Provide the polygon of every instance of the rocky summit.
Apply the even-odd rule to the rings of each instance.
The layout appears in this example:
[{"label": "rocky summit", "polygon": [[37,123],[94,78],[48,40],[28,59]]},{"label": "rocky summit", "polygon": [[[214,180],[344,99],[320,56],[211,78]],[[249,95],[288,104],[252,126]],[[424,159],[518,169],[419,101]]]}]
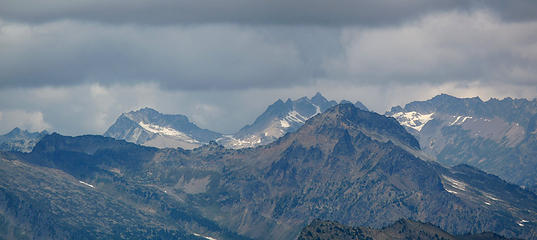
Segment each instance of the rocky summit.
[{"label": "rocky summit", "polygon": [[[347,225],[381,228],[402,218],[431,223],[451,234],[491,232],[509,237],[537,239],[537,195],[465,164],[447,169],[423,156],[419,142],[393,118],[358,109],[352,104],[340,104],[310,118],[297,131],[287,134],[268,145],[238,150],[228,149],[214,142],[192,150],[151,148],[100,136],[65,137],[56,134],[44,137],[30,153],[2,153],[0,182],[4,183],[0,197],[2,215],[9,234],[24,232],[27,237],[41,236],[75,238],[86,232],[97,233],[105,238],[124,231],[118,238],[134,236],[162,238],[178,236],[230,239],[246,238],[259,239],[295,239],[306,224],[317,218],[335,220]],[[61,227],[66,224],[74,229],[72,233]],[[80,194],[76,199],[68,197],[75,193]]]}]

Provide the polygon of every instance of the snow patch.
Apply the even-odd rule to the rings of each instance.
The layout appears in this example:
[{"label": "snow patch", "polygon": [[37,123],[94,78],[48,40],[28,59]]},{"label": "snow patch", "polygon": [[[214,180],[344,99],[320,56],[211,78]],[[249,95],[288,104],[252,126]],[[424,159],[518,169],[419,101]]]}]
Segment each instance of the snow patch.
[{"label": "snow patch", "polygon": [[[467,184],[461,181],[456,180],[452,178],[448,177],[444,175],[442,175],[442,178],[446,180],[447,184],[454,188],[462,191],[466,191]],[[450,193],[454,192],[456,191],[450,191],[450,190],[443,188]]]},{"label": "snow patch", "polygon": [[434,113],[426,114],[422,114],[415,111],[410,111],[412,112],[399,112],[392,115],[392,117],[396,118],[401,125],[406,126],[410,128],[412,128],[418,131],[422,131],[421,130],[426,123],[435,118],[433,118]]},{"label": "snow patch", "polygon": [[457,116],[457,117],[454,121],[449,124],[449,126],[456,125],[462,125],[467,119],[471,119],[474,117],[468,116]]},{"label": "snow patch", "polygon": [[216,140],[218,142],[230,148],[237,149],[250,147],[254,147],[261,143],[262,139],[258,136],[252,135],[248,137],[244,138],[236,138],[231,135],[226,135],[222,138],[220,138]]},{"label": "snow patch", "polygon": [[483,195],[489,199],[494,201],[498,201],[501,200],[495,197],[491,194],[483,192],[482,193]]},{"label": "snow patch", "polygon": [[150,124],[140,121],[138,124],[144,129],[149,132],[161,135],[170,136],[181,139],[182,141],[190,143],[194,143],[199,144],[200,142],[192,138],[186,134],[175,129],[167,127],[163,127],[158,125]]},{"label": "snow patch", "polygon": [[516,222],[520,227],[524,227],[525,226],[524,223],[528,223],[529,221],[523,219],[521,220],[517,222]]},{"label": "snow patch", "polygon": [[289,128],[290,126],[289,122],[288,122],[285,120],[280,120],[280,123],[283,128]]},{"label": "snow patch", "polygon": [[85,182],[79,180],[79,184],[80,183],[89,187],[94,188],[96,188],[94,186]]},{"label": "snow patch", "polygon": [[307,118],[303,116],[299,113],[294,110],[290,112],[289,112],[285,118],[283,118],[287,121],[302,123],[306,123],[304,122],[309,118]]},{"label": "snow patch", "polygon": [[316,108],[316,113],[312,116],[314,116],[321,113],[320,107],[319,106],[314,104],[313,106]]},{"label": "snow patch", "polygon": [[444,190],[448,192],[449,193],[454,194],[458,194],[458,192],[450,190],[444,188]]},{"label": "snow patch", "polygon": [[200,237],[204,238],[208,240],[217,240],[217,239],[210,237],[202,235],[197,233],[193,233],[194,236]]}]

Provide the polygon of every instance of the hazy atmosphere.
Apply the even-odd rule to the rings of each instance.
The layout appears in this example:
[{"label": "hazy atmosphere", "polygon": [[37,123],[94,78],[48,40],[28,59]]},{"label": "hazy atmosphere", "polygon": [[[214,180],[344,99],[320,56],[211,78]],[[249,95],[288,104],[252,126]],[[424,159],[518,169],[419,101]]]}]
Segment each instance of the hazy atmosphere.
[{"label": "hazy atmosphere", "polygon": [[147,106],[162,112],[185,114],[200,127],[226,133],[230,133],[251,122],[275,100],[308,96],[321,92],[327,99],[361,101],[370,109],[382,113],[393,106],[430,98],[440,93],[446,93],[461,97],[479,96],[484,100],[491,98],[515,97],[536,98],[537,91],[537,1],[439,1],[417,0],[403,1],[309,1],[239,1],[166,1],[88,1],[10,1],[0,0],[0,135],[17,126],[33,131],[46,129],[68,135],[102,134],[121,113]]}]

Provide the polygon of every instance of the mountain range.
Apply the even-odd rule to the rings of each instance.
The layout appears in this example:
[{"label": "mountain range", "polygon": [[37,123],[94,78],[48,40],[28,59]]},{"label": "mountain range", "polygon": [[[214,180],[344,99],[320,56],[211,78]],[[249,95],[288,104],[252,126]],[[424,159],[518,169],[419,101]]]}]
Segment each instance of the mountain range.
[{"label": "mountain range", "polygon": [[[533,171],[537,168],[537,106],[536,100],[506,98],[501,100],[491,99],[485,102],[478,98],[457,98],[443,93],[429,100],[412,102],[402,107],[394,107],[384,115],[396,118],[407,130],[417,138],[423,151],[432,159],[446,166],[454,166],[458,164],[469,164],[533,191],[537,192],[537,178]],[[113,125],[103,135],[144,145],[162,148],[167,147],[180,147],[184,149],[193,149],[214,140],[225,147],[234,149],[264,145],[274,141],[289,132],[294,132],[309,118],[324,111],[338,103],[326,99],[318,92],[313,98],[303,97],[296,100],[278,101],[271,105],[252,123],[242,128],[234,134],[226,135],[198,127],[182,114],[163,114],[148,108],[121,114]],[[0,150],[29,152],[47,131],[31,133],[15,127],[10,133],[0,136]],[[368,110],[362,103],[356,101],[355,106],[363,110]],[[340,103],[351,103],[344,100]]]},{"label": "mountain range", "polygon": [[537,185],[537,135],[537,99],[531,100],[506,98],[501,100],[491,99],[485,102],[478,98],[458,98],[443,94],[426,101],[418,101],[409,103],[402,107],[393,107],[386,115],[396,118],[407,130],[417,138],[423,150],[444,166],[453,166],[459,164],[468,164],[501,177],[511,182],[531,188]]},{"label": "mountain range", "polygon": [[428,158],[421,149],[418,140],[393,118],[358,109],[352,104],[339,104],[306,120],[301,127],[264,146],[234,150],[213,142],[191,150],[176,148],[152,148],[101,136],[68,137],[55,134],[45,136],[30,153],[0,152],[0,206],[1,236],[26,236],[30,238],[153,238],[170,239],[176,238],[207,239],[295,239],[304,225],[317,218],[339,221],[343,224],[378,228],[386,226],[402,218],[431,223],[452,234],[477,233],[488,231],[510,237],[537,239],[537,196],[533,193],[468,165],[462,165],[446,168]]},{"label": "mountain range", "polygon": [[[337,101],[329,101],[319,93],[311,98],[305,97],[294,100],[289,99],[285,102],[280,99],[268,107],[253,123],[242,128],[234,134],[227,135],[200,128],[190,121],[183,115],[176,115],[162,114],[150,108],[146,108],[122,114],[116,121],[103,135],[106,136],[121,139],[143,145],[162,148],[167,147],[180,147],[184,149],[192,149],[215,140],[223,146],[234,149],[264,145],[274,141],[288,132],[296,131],[308,119],[337,104]],[[359,101],[354,104],[364,110],[368,109]]]}]

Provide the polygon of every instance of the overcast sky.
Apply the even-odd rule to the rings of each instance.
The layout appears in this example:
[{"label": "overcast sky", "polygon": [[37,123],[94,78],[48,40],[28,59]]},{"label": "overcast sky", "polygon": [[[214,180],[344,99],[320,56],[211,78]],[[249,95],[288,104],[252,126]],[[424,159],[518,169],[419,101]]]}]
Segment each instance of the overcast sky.
[{"label": "overcast sky", "polygon": [[529,1],[377,0],[366,1],[346,0],[177,0],[131,1],[105,0],[22,0],[16,1],[0,0],[0,135],[17,126],[33,131],[46,129],[68,135],[102,134],[121,113],[147,106],[162,112],[184,114],[201,127],[230,134],[252,121],[270,104],[279,99],[310,97],[320,91],[327,99],[358,101],[382,114],[391,107],[417,100],[426,100],[440,93],[446,93],[460,97],[480,96],[484,100],[494,97],[537,97],[537,1]]}]

